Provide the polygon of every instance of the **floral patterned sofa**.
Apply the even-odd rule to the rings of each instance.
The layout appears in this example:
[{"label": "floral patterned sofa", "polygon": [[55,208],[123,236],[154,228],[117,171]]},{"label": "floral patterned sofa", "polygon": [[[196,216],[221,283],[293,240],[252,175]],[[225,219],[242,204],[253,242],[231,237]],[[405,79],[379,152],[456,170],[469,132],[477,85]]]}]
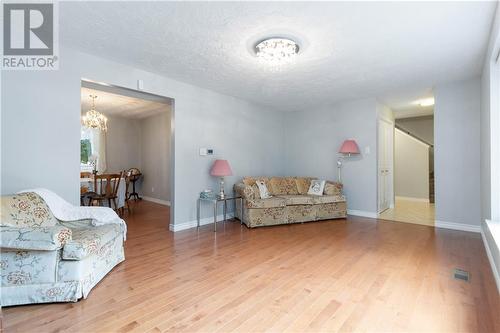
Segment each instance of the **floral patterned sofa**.
[{"label": "floral patterned sofa", "polygon": [[64,222],[57,220],[43,199],[37,194],[30,192],[1,197],[0,244],[1,306],[5,306],[35,303],[76,301],[81,298],[86,298],[92,288],[116,265],[124,260],[123,240],[124,234],[123,225],[117,224],[93,225],[89,219],[70,222]]},{"label": "floral patterned sofa", "polygon": [[[317,179],[310,177],[245,177],[241,182],[234,185],[234,191],[244,198],[242,211],[237,200],[236,218],[238,218],[249,227],[255,227],[294,223],[340,218],[347,217],[346,200],[342,193],[342,184],[330,181],[327,181],[325,186],[324,195],[320,196],[312,195],[307,194],[312,179]],[[256,184],[256,180],[261,180],[265,182],[266,186],[272,197],[265,199],[260,198],[259,190]],[[241,211],[243,212],[243,216],[239,216]]]}]

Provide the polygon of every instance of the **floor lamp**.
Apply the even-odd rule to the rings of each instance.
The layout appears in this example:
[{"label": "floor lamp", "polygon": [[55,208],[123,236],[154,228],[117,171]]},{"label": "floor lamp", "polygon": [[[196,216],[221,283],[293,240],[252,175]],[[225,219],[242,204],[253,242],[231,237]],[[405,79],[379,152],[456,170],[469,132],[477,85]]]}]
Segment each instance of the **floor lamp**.
[{"label": "floor lamp", "polygon": [[340,156],[339,156],[337,161],[338,173],[338,183],[342,183],[341,171],[343,162],[343,159],[347,157],[351,157],[352,154],[358,154],[360,153],[359,148],[355,140],[351,139],[347,139],[349,140],[345,140],[339,150],[339,152]]}]

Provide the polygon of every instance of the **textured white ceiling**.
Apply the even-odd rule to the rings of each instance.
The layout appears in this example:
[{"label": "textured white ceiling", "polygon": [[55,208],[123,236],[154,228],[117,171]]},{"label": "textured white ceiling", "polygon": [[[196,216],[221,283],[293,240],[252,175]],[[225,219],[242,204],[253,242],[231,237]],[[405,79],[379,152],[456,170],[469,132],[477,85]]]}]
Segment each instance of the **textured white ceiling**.
[{"label": "textured white ceiling", "polygon": [[84,87],[81,87],[81,111],[84,113],[91,109],[92,101],[90,95],[98,96],[95,101],[96,110],[107,116],[115,116],[133,119],[141,119],[155,115],[164,112],[168,111],[170,106],[166,104],[144,99],[127,96]]},{"label": "textured white ceiling", "polygon": [[426,88],[424,89],[413,88],[409,89],[398,89],[387,94],[381,99],[383,103],[390,106],[394,114],[395,118],[404,118],[434,115],[434,105],[428,106],[421,106],[420,103],[423,99],[428,99],[434,97],[432,89]]},{"label": "textured white ceiling", "polygon": [[[284,2],[73,2],[60,2],[60,36],[62,44],[128,64],[183,81],[286,111],[293,111],[352,98],[377,97],[391,105],[391,97],[400,93],[409,94],[431,88],[438,83],[466,78],[479,74],[482,66],[495,7],[495,2]],[[277,73],[272,72],[248,51],[254,42],[264,37],[278,35],[295,36],[302,47],[296,63]]]}]

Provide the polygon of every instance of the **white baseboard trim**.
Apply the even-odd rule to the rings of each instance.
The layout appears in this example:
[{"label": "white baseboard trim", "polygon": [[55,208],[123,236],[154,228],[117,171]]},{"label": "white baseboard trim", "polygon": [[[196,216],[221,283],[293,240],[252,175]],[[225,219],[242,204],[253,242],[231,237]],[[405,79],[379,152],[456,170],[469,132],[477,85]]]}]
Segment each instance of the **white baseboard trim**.
[{"label": "white baseboard trim", "polygon": [[493,273],[497,288],[498,293],[500,294],[500,272],[496,266],[493,256],[491,252],[491,249],[488,242],[483,230],[481,227],[481,234],[483,242],[490,265]]},{"label": "white baseboard trim", "polygon": [[167,201],[159,199],[146,196],[142,196],[142,198],[143,200],[152,202],[157,203],[163,205],[169,206],[171,205],[170,201]]},{"label": "white baseboard trim", "polygon": [[[176,232],[192,228],[196,228],[197,226],[197,220],[192,220],[194,221],[189,221],[181,223],[175,224],[170,224],[169,226],[169,230],[173,232]],[[200,218],[200,225],[202,225],[213,224],[214,220],[213,217],[208,217],[204,218]],[[234,213],[228,213],[226,216],[227,219],[230,219],[234,217]],[[223,220],[223,214],[217,216],[217,221],[220,222]]]},{"label": "white baseboard trim", "polygon": [[373,212],[357,210],[354,210],[348,209],[347,212],[348,215],[351,215],[365,217],[372,218],[376,219],[378,216],[378,214]]},{"label": "white baseboard trim", "polygon": [[481,231],[481,226],[477,225],[471,225],[452,222],[441,221],[439,220],[435,220],[435,227],[438,228],[442,228],[455,230],[471,232],[480,233]]},{"label": "white baseboard trim", "polygon": [[413,201],[429,203],[430,202],[429,198],[419,198],[413,197],[399,196],[394,197],[398,200]]}]

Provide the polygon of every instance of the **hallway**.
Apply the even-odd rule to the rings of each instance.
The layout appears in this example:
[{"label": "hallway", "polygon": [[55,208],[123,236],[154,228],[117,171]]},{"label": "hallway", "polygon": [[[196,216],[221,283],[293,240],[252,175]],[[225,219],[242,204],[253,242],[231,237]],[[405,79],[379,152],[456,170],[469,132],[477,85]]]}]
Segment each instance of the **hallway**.
[{"label": "hallway", "polygon": [[379,214],[379,219],[391,220],[401,222],[417,224],[430,226],[434,226],[435,216],[435,204],[421,201],[402,199],[396,197],[395,202],[395,207],[386,210]]}]

